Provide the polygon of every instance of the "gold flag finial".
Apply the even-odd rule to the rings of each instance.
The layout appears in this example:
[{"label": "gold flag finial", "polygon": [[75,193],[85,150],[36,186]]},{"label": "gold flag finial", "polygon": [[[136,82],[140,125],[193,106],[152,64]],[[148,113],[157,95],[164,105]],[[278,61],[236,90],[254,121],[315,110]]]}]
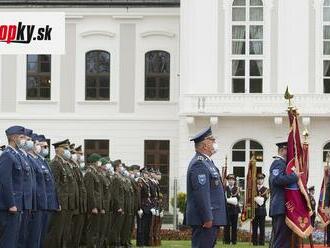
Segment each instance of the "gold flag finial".
[{"label": "gold flag finial", "polygon": [[307,139],[309,135],[309,133],[307,129],[308,128],[305,128],[302,135],[304,136],[304,142],[307,143]]},{"label": "gold flag finial", "polygon": [[294,95],[290,94],[288,87],[289,86],[287,86],[284,96],[285,99],[289,101],[289,105],[288,107],[289,109],[293,109],[293,107],[291,103],[291,99],[293,99]]}]

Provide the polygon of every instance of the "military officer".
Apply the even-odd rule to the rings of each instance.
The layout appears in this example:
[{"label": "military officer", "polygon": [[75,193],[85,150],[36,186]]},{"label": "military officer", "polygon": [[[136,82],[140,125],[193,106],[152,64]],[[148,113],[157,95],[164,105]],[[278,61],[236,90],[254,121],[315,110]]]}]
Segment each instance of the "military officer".
[{"label": "military officer", "polygon": [[12,126],[5,131],[8,141],[8,145],[0,157],[0,182],[1,186],[0,197],[0,247],[12,248],[16,248],[18,244],[18,233],[20,228],[21,212],[23,209],[23,173],[22,169],[23,165],[17,150],[25,145],[25,128],[21,126]]},{"label": "military officer", "polygon": [[110,217],[109,218],[110,212],[110,202],[111,192],[110,194],[111,186],[111,182],[106,173],[107,169],[106,165],[109,163],[109,159],[104,157],[100,159],[101,165],[98,169],[99,173],[99,177],[103,188],[102,203],[102,209],[104,209],[104,213],[100,221],[100,230],[99,247],[103,247],[107,246],[107,238],[108,228]]},{"label": "military officer", "polygon": [[113,163],[115,173],[113,177],[113,225],[112,234],[110,238],[110,246],[112,247],[116,247],[121,245],[121,239],[120,235],[122,230],[125,218],[124,214],[125,208],[125,202],[124,185],[124,180],[122,174],[124,170],[121,160],[115,160]]},{"label": "military officer", "polygon": [[149,243],[149,238],[151,219],[151,213],[150,211],[152,207],[152,204],[150,198],[151,196],[150,191],[150,187],[148,183],[148,178],[149,176],[148,171],[146,167],[144,167],[140,170],[141,176],[138,180],[138,184],[140,193],[140,201],[139,199],[140,204],[138,212],[137,227],[137,246],[141,247],[142,246],[147,246]]},{"label": "military officer", "polygon": [[43,211],[42,216],[42,222],[40,242],[40,248],[45,248],[44,243],[47,233],[48,226],[49,220],[52,214],[54,214],[58,211],[60,207],[55,184],[55,180],[51,170],[46,159],[49,154],[49,149],[47,141],[45,136],[41,134],[38,137],[39,144],[41,148],[40,153],[36,155],[38,155],[38,159],[42,166],[41,167],[44,175],[46,195],[47,199],[47,211]]},{"label": "military officer", "polygon": [[311,217],[311,223],[314,228],[315,226],[316,210],[316,202],[314,196],[315,192],[315,188],[316,187],[312,186],[308,188],[308,193],[312,209],[313,213],[313,215]]},{"label": "military officer", "polygon": [[[254,199],[256,203],[255,212],[255,216],[253,220],[252,221],[252,241],[253,245],[262,245],[262,247],[265,243],[265,218],[267,214],[266,211],[266,202],[268,198],[269,194],[269,192],[268,188],[263,185],[264,183],[265,174],[261,173],[257,173],[257,187],[256,191],[257,193],[255,199]],[[259,238],[258,235],[258,228],[259,230]]]},{"label": "military officer", "polygon": [[110,194],[109,213],[109,221],[107,233],[107,245],[109,246],[113,243],[111,240],[112,234],[112,230],[117,227],[114,226],[114,192],[113,182],[114,176],[114,169],[112,165],[112,162],[107,158],[108,162],[109,161],[106,165],[107,171],[106,175],[110,183]]},{"label": "military officer", "polygon": [[229,174],[226,179],[227,179],[228,184],[225,189],[225,192],[227,199],[228,221],[228,222],[224,229],[224,244],[228,244],[232,243],[234,246],[237,242],[237,234],[238,216],[240,212],[239,202],[240,198],[240,193],[239,189],[236,184],[236,178],[234,174]]},{"label": "military officer", "polygon": [[295,172],[289,175],[287,175],[285,171],[286,169],[287,147],[287,142],[282,142],[276,144],[278,148],[278,155],[274,157],[274,160],[270,168],[269,179],[270,193],[271,191],[270,200],[270,217],[272,217],[272,248],[289,248],[291,243],[287,241],[292,239],[292,232],[286,224],[285,221],[285,187],[290,184],[296,183],[300,174]]},{"label": "military officer", "polygon": [[215,138],[213,137],[211,127],[204,129],[191,139],[195,144],[195,148],[196,152],[189,165],[187,173],[187,198],[186,221],[192,228],[192,247],[203,247],[210,248],[215,246],[218,227],[227,225],[227,216],[226,201],[223,187],[221,182],[222,180],[218,169],[210,157],[217,152],[217,144]]},{"label": "military officer", "polygon": [[30,220],[32,211],[35,207],[36,199],[36,181],[34,173],[32,167],[31,161],[28,160],[27,153],[28,150],[33,149],[33,142],[31,138],[33,131],[30,129],[25,129],[25,145],[17,150],[23,163],[22,162],[23,168],[22,166],[23,172],[23,210],[20,230],[19,233],[19,238],[18,247],[25,247],[27,240],[30,239],[28,231],[28,224]]},{"label": "military officer", "polygon": [[59,211],[53,214],[49,224],[48,233],[45,242],[45,247],[50,248],[67,247],[67,241],[69,240],[64,239],[64,232],[66,225],[71,222],[72,216],[72,212],[75,207],[74,194],[74,190],[72,187],[74,178],[72,173],[67,162],[71,158],[71,154],[69,150],[69,145],[70,143],[68,139],[54,143],[53,144],[55,151],[56,155],[50,163],[50,168],[53,173],[55,181],[57,194],[59,199]]},{"label": "military officer", "polygon": [[101,164],[100,160],[101,156],[98,154],[94,153],[89,156],[87,161],[88,163],[88,168],[84,178],[85,185],[87,192],[87,220],[86,227],[87,247],[92,248],[98,244],[100,237],[100,231],[99,227],[101,215],[102,215],[106,212],[102,207],[102,192],[103,190],[101,181],[99,177],[98,168]]},{"label": "military officer", "polygon": [[81,146],[75,148],[74,144],[70,144],[71,154],[71,158],[69,162],[73,171],[73,174],[75,178],[76,184],[75,183],[76,188],[76,192],[75,194],[77,207],[74,212],[72,218],[71,233],[70,242],[70,247],[74,248],[78,248],[80,243],[82,232],[87,211],[87,193],[80,164],[83,154]]},{"label": "military officer", "polygon": [[27,226],[27,233],[25,242],[24,247],[39,247],[41,246],[40,242],[41,238],[42,226],[42,220],[43,214],[47,209],[47,199],[46,192],[45,179],[42,167],[42,162],[38,159],[38,155],[41,151],[41,147],[39,143],[37,134],[34,133],[29,136],[34,144],[31,148],[30,144],[26,146],[27,157],[35,176],[36,187],[35,188],[35,199],[32,213]]}]

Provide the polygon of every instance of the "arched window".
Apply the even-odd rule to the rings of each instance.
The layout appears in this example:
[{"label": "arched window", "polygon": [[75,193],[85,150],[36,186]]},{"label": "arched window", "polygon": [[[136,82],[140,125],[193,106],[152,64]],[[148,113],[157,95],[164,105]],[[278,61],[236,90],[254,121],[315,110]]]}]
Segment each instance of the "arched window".
[{"label": "arched window", "polygon": [[327,154],[329,153],[330,156],[330,142],[328,142],[323,148],[323,162],[327,162]]},{"label": "arched window", "polygon": [[326,93],[330,93],[330,0],[324,0],[323,11],[323,92]]},{"label": "arched window", "polygon": [[98,50],[94,50],[86,53],[86,67],[85,74],[86,72],[85,95],[85,100],[110,100],[110,54],[106,51]]},{"label": "arched window", "polygon": [[232,7],[232,36],[231,41],[232,81],[232,93],[263,93],[263,40],[264,32],[263,9],[263,4],[262,0],[234,0]]},{"label": "arched window", "polygon": [[235,143],[232,148],[232,161],[233,173],[238,179],[238,185],[241,189],[243,194],[245,191],[245,179],[247,175],[249,162],[254,154],[255,158],[257,162],[257,173],[262,172],[263,158],[263,149],[262,145],[258,142],[253,140],[248,139],[246,140],[242,140]]},{"label": "arched window", "polygon": [[170,54],[165,51],[150,51],[145,54],[145,101],[170,101]]}]

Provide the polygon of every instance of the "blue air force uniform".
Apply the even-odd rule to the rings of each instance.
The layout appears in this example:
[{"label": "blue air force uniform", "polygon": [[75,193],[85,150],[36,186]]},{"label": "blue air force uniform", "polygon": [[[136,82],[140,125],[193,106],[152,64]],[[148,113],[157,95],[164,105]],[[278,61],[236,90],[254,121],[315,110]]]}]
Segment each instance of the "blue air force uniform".
[{"label": "blue air force uniform", "polygon": [[[207,248],[214,247],[218,228],[227,224],[227,215],[225,195],[220,174],[218,169],[210,158],[205,155],[197,152],[189,164],[187,175],[187,198],[186,219],[186,223],[192,227],[192,247],[200,248],[203,247]],[[212,135],[211,128],[209,128],[204,130],[192,139],[196,143],[200,142],[210,135]],[[201,227],[204,223],[212,220],[213,226],[209,229]]]},{"label": "blue air force uniform", "polygon": [[[270,200],[270,213],[269,213],[272,218],[273,233],[272,234],[272,248],[289,248],[290,246],[291,235],[292,233],[285,223],[285,188],[289,185],[297,182],[298,178],[296,174],[287,175],[285,171],[286,169],[286,162],[283,158],[279,156],[274,156],[275,160],[273,162],[270,168],[269,184],[271,193]],[[280,148],[287,146],[287,142],[282,142],[282,143],[275,144]]]},{"label": "blue air force uniform", "polygon": [[[17,150],[10,146],[8,146],[4,151],[0,157],[0,185],[1,189],[0,194],[0,247],[12,248],[16,248],[18,243],[18,234],[20,227],[21,216],[21,212],[23,208],[23,165]],[[6,129],[6,135],[8,136],[16,134],[19,135],[24,134],[24,127],[18,126],[14,126]],[[8,212],[10,208],[15,206],[17,209],[17,213],[12,213]]]}]

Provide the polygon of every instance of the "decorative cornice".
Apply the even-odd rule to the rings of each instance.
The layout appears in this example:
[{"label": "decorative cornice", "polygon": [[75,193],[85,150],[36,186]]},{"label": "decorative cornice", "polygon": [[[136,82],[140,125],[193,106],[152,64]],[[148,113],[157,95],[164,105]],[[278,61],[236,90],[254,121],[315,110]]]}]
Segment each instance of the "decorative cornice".
[{"label": "decorative cornice", "polygon": [[99,30],[93,30],[91,31],[87,31],[80,34],[81,37],[85,38],[91,36],[105,36],[110,38],[114,38],[115,37],[115,33],[107,31]]},{"label": "decorative cornice", "polygon": [[156,31],[149,31],[141,33],[141,37],[144,38],[155,36],[160,36],[170,38],[174,38],[176,34],[171,32],[165,31],[160,31],[154,30]]}]

